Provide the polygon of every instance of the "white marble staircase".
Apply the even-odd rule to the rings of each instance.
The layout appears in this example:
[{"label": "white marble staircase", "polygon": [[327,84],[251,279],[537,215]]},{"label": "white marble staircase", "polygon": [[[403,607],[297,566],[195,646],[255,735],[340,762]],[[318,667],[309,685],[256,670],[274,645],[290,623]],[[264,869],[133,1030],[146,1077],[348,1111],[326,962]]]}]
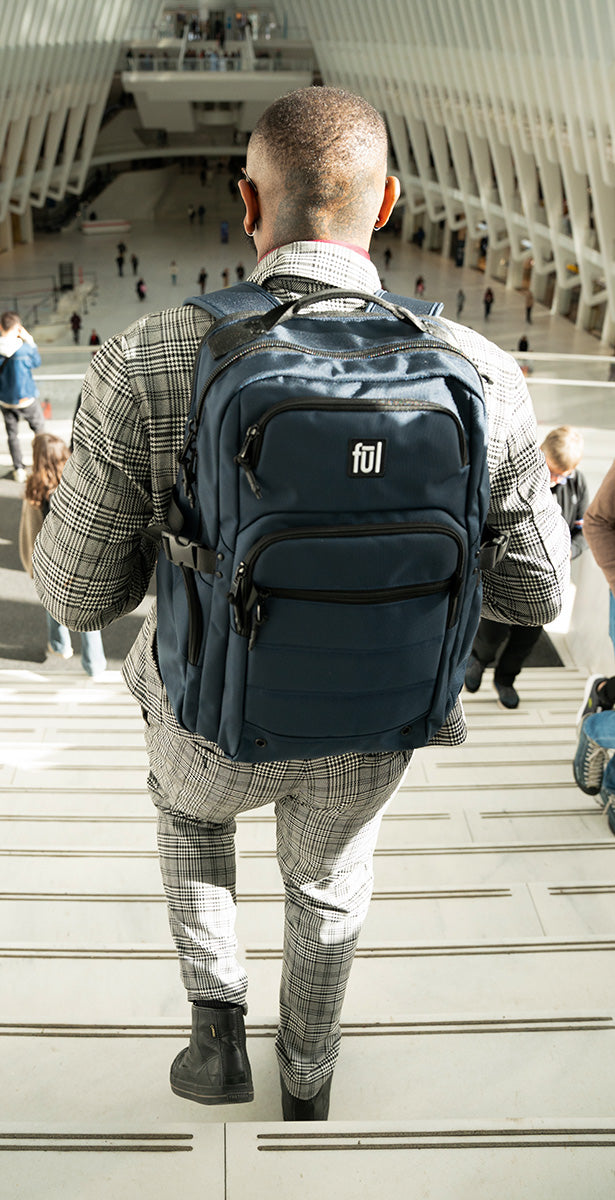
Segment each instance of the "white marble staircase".
[{"label": "white marble staircase", "polygon": [[308,1196],[432,1200],[604,1200],[615,1188],[615,841],[598,806],[576,788],[571,773],[575,719],[584,680],[575,670],[530,668],[520,677],[521,707],[512,714],[498,708],[488,672],[479,694],[465,698],[471,735],[462,749],[419,752],[385,821],[376,856],[375,894],[351,977],[344,1013],[344,1036],[327,1125],[283,1125],[273,1044],[280,962],[283,896],[274,851],[274,824],[269,808],[240,819],[238,834],[239,935],[250,978],[248,1044],[257,1089],[254,1104],[211,1109],[175,1098],[167,1085],[170,1060],[185,1041],[190,1019],[168,930],[156,854],[153,809],[147,795],[140,712],[119,681],[80,685],[76,676],[0,671],[0,1062],[0,1200],[97,1200],[113,1196],[157,1199],[198,1188],[211,1200],[257,1200],[277,1194],[287,1200]]}]

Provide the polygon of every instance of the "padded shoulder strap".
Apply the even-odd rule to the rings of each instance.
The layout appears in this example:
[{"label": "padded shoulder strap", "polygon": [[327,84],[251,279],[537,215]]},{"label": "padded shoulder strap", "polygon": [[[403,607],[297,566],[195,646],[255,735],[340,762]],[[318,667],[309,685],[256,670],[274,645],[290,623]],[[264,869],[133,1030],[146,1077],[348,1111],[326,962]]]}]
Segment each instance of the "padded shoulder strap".
[{"label": "padded shoulder strap", "polygon": [[279,299],[256,283],[246,281],[234,285],[229,288],[186,299],[184,304],[192,304],[204,309],[217,318],[257,311],[263,312],[276,307],[281,303]]},{"label": "padded shoulder strap", "polygon": [[439,316],[444,306],[442,301],[427,301],[414,298],[410,298],[388,292],[382,289],[377,289],[373,294],[387,300],[392,303],[406,308],[411,312],[419,316]]}]

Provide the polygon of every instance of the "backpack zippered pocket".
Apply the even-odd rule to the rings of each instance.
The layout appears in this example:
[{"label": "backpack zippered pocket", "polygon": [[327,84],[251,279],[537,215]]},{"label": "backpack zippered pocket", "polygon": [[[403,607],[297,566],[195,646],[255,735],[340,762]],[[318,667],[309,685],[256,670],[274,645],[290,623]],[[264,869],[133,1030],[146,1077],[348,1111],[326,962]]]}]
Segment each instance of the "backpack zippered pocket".
[{"label": "backpack zippered pocket", "polygon": [[302,412],[331,413],[332,415],[354,413],[380,414],[380,435],[386,432],[386,414],[396,417],[400,412],[419,413],[436,413],[444,416],[452,422],[459,448],[460,466],[465,467],[468,461],[467,447],[464,429],[456,412],[444,405],[423,399],[401,398],[335,399],[328,397],[311,397],[307,396],[283,400],[270,407],[247,428],[239,453],[234,458],[235,463],[243,469],[251,489],[257,499],[261,499],[261,490],[256,476],[256,472],[263,450],[267,430],[276,419],[291,414]]},{"label": "backpack zippered pocket", "polygon": [[[293,729],[302,728],[307,742],[315,738],[364,736],[368,730],[410,727],[429,709],[443,646],[450,640],[465,570],[466,547],[458,529],[436,521],[286,529],[265,534],[242,555],[229,595],[236,638],[232,638],[233,676],[241,675],[244,684],[224,708],[228,741],[241,739],[244,724],[260,732],[261,739],[284,738]],[[377,586],[380,577],[390,581],[386,589]]]}]

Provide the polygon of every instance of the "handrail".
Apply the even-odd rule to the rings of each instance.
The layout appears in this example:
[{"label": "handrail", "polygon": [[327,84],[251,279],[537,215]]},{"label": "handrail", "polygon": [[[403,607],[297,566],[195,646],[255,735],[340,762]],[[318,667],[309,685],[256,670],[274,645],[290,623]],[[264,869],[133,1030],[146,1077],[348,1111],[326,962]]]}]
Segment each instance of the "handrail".
[{"label": "handrail", "polygon": [[245,74],[253,72],[303,72],[313,70],[314,64],[313,59],[298,59],[285,57],[255,56],[254,61],[246,66],[240,57],[231,55],[211,49],[202,57],[188,53],[180,59],[151,56],[135,60],[123,70],[125,74],[158,73],[184,73],[188,72],[207,73],[241,72]]}]

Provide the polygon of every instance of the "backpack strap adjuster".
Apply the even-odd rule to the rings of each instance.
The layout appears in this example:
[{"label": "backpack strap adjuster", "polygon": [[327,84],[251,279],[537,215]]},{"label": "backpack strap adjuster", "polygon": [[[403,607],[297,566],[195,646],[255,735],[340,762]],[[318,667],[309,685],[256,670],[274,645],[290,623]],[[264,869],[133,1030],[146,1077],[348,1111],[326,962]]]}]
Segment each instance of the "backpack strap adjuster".
[{"label": "backpack strap adjuster", "polygon": [[179,537],[165,529],[161,535],[162,543],[167,559],[176,565],[182,567],[186,567],[204,574],[214,574],[216,570],[217,556],[214,550],[196,543],[185,537]]},{"label": "backpack strap adjuster", "polygon": [[484,539],[481,543],[479,554],[479,566],[481,571],[486,571],[493,570],[505,557],[510,539],[510,533],[496,533],[487,526],[483,531]]}]

